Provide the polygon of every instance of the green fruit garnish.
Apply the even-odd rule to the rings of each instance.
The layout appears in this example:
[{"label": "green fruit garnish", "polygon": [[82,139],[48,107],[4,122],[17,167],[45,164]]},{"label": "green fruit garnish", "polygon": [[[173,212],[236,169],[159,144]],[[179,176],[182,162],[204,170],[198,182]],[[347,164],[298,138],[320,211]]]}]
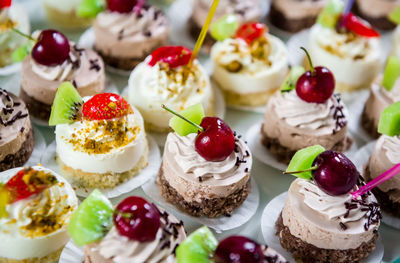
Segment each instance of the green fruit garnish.
[{"label": "green fruit garnish", "polygon": [[398,6],[394,11],[390,13],[388,17],[392,22],[396,24],[400,24],[400,6]]},{"label": "green fruit garnish", "polygon": [[218,20],[214,22],[211,26],[210,32],[212,37],[218,41],[222,41],[234,35],[239,26],[239,24],[237,16],[232,14],[227,14]]},{"label": "green fruit garnish", "polygon": [[343,1],[339,0],[332,0],[328,2],[328,3],[319,15],[317,19],[317,23],[321,24],[324,27],[331,28],[335,28],[335,27],[340,16],[344,10],[344,5]]},{"label": "green fruit garnish", "polygon": [[[288,173],[307,170],[311,168],[314,161],[316,157],[320,154],[325,151],[325,148],[320,145],[316,145],[305,148],[304,148],[296,152],[294,156],[292,158],[287,168],[286,173]],[[293,173],[294,176],[305,179],[310,180],[312,177],[311,171],[304,171],[306,172],[298,173]]]},{"label": "green fruit garnish", "polygon": [[86,18],[94,18],[98,15],[97,14],[105,10],[105,1],[103,0],[84,0],[80,2],[76,11],[76,15],[79,17]]},{"label": "green fruit garnish", "polygon": [[301,75],[305,73],[305,69],[301,66],[294,66],[289,73],[281,87],[281,92],[287,92],[292,90],[296,88],[296,86],[297,82]]},{"label": "green fruit garnish", "polygon": [[382,85],[386,90],[390,91],[394,86],[396,81],[400,76],[400,58],[394,56],[390,56],[388,60],[384,73],[383,78]]},{"label": "green fruit garnish", "polygon": [[379,122],[378,129],[379,134],[384,134],[390,136],[395,136],[400,135],[400,102],[395,102],[397,103],[392,104],[385,109],[381,115]]},{"label": "green fruit garnish", "polygon": [[52,106],[51,113],[49,121],[49,126],[54,126],[58,124],[72,123],[76,118],[78,110],[78,107],[82,105],[83,103],[82,99],[80,95],[77,91],[75,87],[69,82],[63,82],[58,89]]},{"label": "green fruit garnish", "polygon": [[23,60],[31,51],[34,44],[33,41],[28,41],[27,43],[21,46],[12,53],[11,56],[14,63],[15,61],[15,63],[23,61]]},{"label": "green fruit garnish", "polygon": [[8,204],[10,199],[10,195],[9,192],[2,189],[2,188],[3,183],[0,187],[0,218],[7,217],[8,215],[7,210],[6,212],[6,207]]},{"label": "green fruit garnish", "polygon": [[113,207],[110,201],[98,190],[94,190],[80,205],[76,211],[72,216],[68,228],[69,234],[76,245],[81,246],[94,242],[105,236],[113,224]]},{"label": "green fruit garnish", "polygon": [[[197,128],[191,124],[180,118],[176,116],[175,116],[170,119],[169,124],[169,125],[175,132],[181,136],[185,136],[191,133],[196,133],[198,132],[198,128]],[[201,122],[205,115],[203,107],[201,103],[199,103],[186,108],[180,112],[179,113],[184,117],[188,119],[198,125],[200,125]]]},{"label": "green fruit garnish", "polygon": [[190,235],[177,247],[176,251],[176,255],[177,263],[210,263],[214,262],[212,259],[214,251],[217,248],[218,242],[211,231],[205,226],[203,226],[195,231]]}]

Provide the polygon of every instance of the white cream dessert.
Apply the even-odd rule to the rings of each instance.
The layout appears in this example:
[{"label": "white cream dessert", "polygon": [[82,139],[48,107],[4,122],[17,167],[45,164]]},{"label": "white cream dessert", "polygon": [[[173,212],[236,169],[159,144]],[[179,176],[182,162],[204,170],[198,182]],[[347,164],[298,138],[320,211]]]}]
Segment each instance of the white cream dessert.
[{"label": "white cream dessert", "polygon": [[249,106],[259,106],[265,104],[271,95],[279,88],[288,72],[288,52],[283,42],[276,37],[269,34],[266,34],[249,44],[244,40],[240,38],[229,38],[217,43],[212,47],[211,54],[214,66],[214,72],[212,76],[222,89],[229,104]]},{"label": "white cream dessert", "polygon": [[369,38],[357,35],[351,32],[345,33],[339,33],[334,29],[324,27],[319,24],[315,24],[311,29],[309,39],[309,52],[315,66],[324,65],[332,71],[336,79],[336,90],[341,91],[351,91],[368,87],[382,68],[382,59],[383,55],[381,51],[380,38]]},{"label": "white cream dessert", "polygon": [[78,7],[82,0],[42,0],[43,5],[46,12],[47,18],[53,23],[62,27],[69,28],[80,28],[85,27],[90,25],[93,19],[88,19],[77,16],[77,11]]},{"label": "white cream dessert", "polygon": [[0,68],[9,65],[13,63],[11,55],[15,50],[26,43],[27,39],[18,34],[11,29],[14,28],[26,34],[30,34],[30,24],[28,15],[22,6],[13,2],[12,7],[0,9]]},{"label": "white cream dessert", "polygon": [[161,132],[165,132],[169,131],[168,123],[172,115],[160,107],[164,104],[176,111],[180,111],[184,108],[198,103],[202,104],[207,114],[211,116],[214,112],[214,97],[209,78],[205,70],[196,58],[191,65],[183,65],[178,67],[172,68],[165,63],[157,62],[154,66],[148,65],[152,58],[150,55],[146,60],[137,66],[131,73],[128,84],[129,91],[128,96],[129,103],[135,106],[141,113],[145,121],[146,128],[151,131]]},{"label": "white cream dessert", "polygon": [[[67,227],[70,217],[77,207],[78,201],[72,188],[65,179],[48,169],[38,166],[26,168],[16,168],[0,173],[0,181],[4,184],[0,191],[2,197],[1,201],[5,201],[4,196],[5,191],[13,191],[14,187],[19,187],[18,190],[9,195],[9,201],[0,217],[0,238],[2,241],[0,248],[0,262],[21,262],[25,263],[36,262],[58,262],[62,250],[69,239],[67,231]],[[39,184],[43,189],[39,191],[36,184]],[[3,202],[0,206],[3,207]]]}]

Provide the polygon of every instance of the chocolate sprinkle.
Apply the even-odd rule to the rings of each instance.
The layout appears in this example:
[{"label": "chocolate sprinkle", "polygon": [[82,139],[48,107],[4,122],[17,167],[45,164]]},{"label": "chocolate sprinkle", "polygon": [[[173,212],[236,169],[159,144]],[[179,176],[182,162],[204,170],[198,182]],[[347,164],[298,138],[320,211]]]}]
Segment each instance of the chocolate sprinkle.
[{"label": "chocolate sprinkle", "polygon": [[78,86],[76,82],[76,80],[72,80],[72,84],[77,90]]},{"label": "chocolate sprinkle", "polygon": [[339,224],[342,230],[346,230],[347,228],[347,227],[344,223],[340,222]]},{"label": "chocolate sprinkle", "polygon": [[88,69],[92,70],[95,69],[96,71],[100,71],[101,69],[100,65],[98,63],[98,59],[91,59],[89,60],[90,64],[90,68]]}]

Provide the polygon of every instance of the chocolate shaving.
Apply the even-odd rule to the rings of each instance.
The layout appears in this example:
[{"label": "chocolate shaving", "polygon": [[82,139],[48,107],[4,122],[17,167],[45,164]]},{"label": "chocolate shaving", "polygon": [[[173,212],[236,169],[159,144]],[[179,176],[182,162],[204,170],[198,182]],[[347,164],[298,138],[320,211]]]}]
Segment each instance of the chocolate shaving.
[{"label": "chocolate shaving", "polygon": [[335,120],[335,129],[333,130],[333,134],[334,134],[347,124],[346,116],[344,115],[343,110],[343,105],[341,105],[341,99],[340,94],[334,94],[334,96],[336,100],[339,105],[335,107],[336,106],[332,106],[331,109],[335,108],[334,109],[334,113],[333,116]]},{"label": "chocolate shaving", "polygon": [[76,80],[72,80],[72,84],[75,88],[76,90],[78,87],[78,86],[76,82]]},{"label": "chocolate shaving", "polygon": [[201,182],[203,181],[203,177],[201,175],[199,178],[198,176],[198,181]]},{"label": "chocolate shaving", "polygon": [[341,221],[339,224],[342,230],[347,230],[348,227],[343,223]]},{"label": "chocolate shaving", "polygon": [[151,31],[147,31],[149,30],[145,31],[144,30],[143,35],[147,37],[151,37],[152,35]]},{"label": "chocolate shaving", "polygon": [[18,111],[18,113],[12,117],[9,121],[4,121],[0,116],[0,124],[4,125],[5,126],[11,125],[16,121],[19,119],[20,119],[24,118],[28,116],[28,114],[22,114],[22,111]]},{"label": "chocolate shaving", "polygon": [[124,29],[121,29],[118,33],[118,40],[122,40],[124,36],[123,37],[124,33]]},{"label": "chocolate shaving", "polygon": [[101,68],[99,64],[98,63],[98,59],[91,59],[90,61],[89,59],[90,64],[90,68],[88,69],[93,70],[94,68],[97,72],[101,70]]},{"label": "chocolate shaving", "polygon": [[24,127],[21,127],[20,132],[23,133],[25,129]]}]

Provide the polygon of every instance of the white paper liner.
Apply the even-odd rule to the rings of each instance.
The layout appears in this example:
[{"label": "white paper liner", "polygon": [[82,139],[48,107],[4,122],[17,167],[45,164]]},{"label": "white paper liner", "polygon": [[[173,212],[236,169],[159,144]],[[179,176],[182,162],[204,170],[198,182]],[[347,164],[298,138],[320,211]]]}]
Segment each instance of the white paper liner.
[{"label": "white paper liner", "polygon": [[30,157],[26,163],[25,162],[24,166],[35,166],[39,164],[41,160],[42,156],[45,151],[46,147],[46,143],[44,138],[41,132],[37,128],[33,126],[34,138],[34,148],[32,153]]},{"label": "white paper liner", "polygon": [[166,201],[161,195],[160,189],[156,182],[156,176],[155,176],[142,186],[143,191],[151,198],[162,207],[168,210],[173,210],[173,213],[180,219],[180,215],[184,215],[201,224],[209,227],[213,229],[218,233],[239,227],[249,221],[256,212],[259,204],[259,191],[255,180],[251,177],[251,189],[250,193],[247,198],[240,207],[236,208],[231,216],[229,217],[222,216],[217,218],[195,217],[188,215],[181,211],[172,204]]},{"label": "white paper liner", "polygon": [[[263,212],[261,219],[261,228],[264,239],[267,245],[274,249],[280,254],[286,258],[290,262],[295,262],[291,254],[282,247],[280,243],[279,238],[274,234],[276,233],[275,224],[282,210],[285,201],[287,196],[287,192],[284,192],[273,199],[268,203]],[[384,250],[381,238],[376,241],[376,248],[363,263],[374,263],[381,262],[382,258],[383,258]]]},{"label": "white paper liner", "polygon": [[[273,154],[271,154],[261,142],[262,137],[261,136],[261,131],[262,123],[257,123],[250,127],[247,131],[245,137],[247,141],[253,155],[260,161],[272,167],[281,171],[286,171],[287,165],[278,161]],[[355,153],[358,149],[357,144],[355,139],[350,149],[346,151],[346,155],[351,155]],[[355,134],[350,134],[350,137],[355,138]]]},{"label": "white paper liner", "polygon": [[21,62],[17,62],[19,63],[14,63],[6,66],[4,67],[0,67],[0,76],[7,76],[15,73],[20,71],[21,69]]},{"label": "white paper liner", "polygon": [[[147,138],[149,145],[148,166],[143,169],[140,173],[131,179],[119,185],[112,189],[101,189],[101,192],[108,198],[114,198],[131,191],[141,186],[158,173],[159,168],[161,164],[161,158],[159,149],[155,141],[151,136],[147,135]],[[42,158],[42,165],[60,174],[62,174],[59,166],[56,161],[56,143],[54,140],[47,148]],[[72,184],[77,195],[81,197],[86,197],[95,189],[83,188]]]},{"label": "white paper liner", "polygon": [[75,245],[72,241],[69,241],[66,245],[62,252],[61,257],[60,255],[59,263],[76,263],[83,262],[84,256],[84,251],[83,247],[79,247]]}]

